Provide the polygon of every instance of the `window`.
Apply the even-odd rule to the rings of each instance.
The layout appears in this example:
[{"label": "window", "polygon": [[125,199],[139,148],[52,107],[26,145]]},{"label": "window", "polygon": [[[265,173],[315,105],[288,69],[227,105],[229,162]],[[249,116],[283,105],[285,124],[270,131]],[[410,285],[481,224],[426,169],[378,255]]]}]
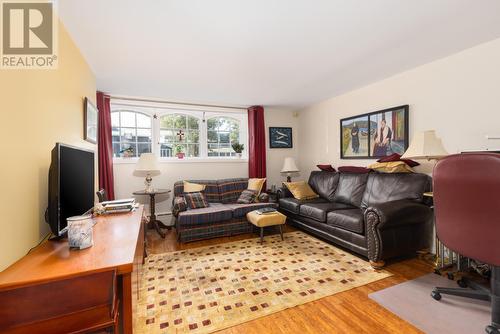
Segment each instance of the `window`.
[{"label": "window", "polygon": [[112,128],[113,157],[137,157],[141,155],[139,154],[152,152],[152,127],[151,116],[140,112],[125,110],[116,110],[111,113]]},{"label": "window", "polygon": [[232,143],[239,143],[240,141],[239,121],[229,117],[214,117],[207,120],[207,135],[208,155],[209,157],[216,156],[235,156],[236,154],[232,147]]},{"label": "window", "polygon": [[189,115],[175,113],[177,114],[168,114],[160,117],[160,157],[172,157],[176,155],[176,153],[183,152],[186,157],[200,157],[200,132],[199,119]]},{"label": "window", "polygon": [[[203,161],[219,159],[234,159],[237,155],[231,146],[235,143],[239,143],[245,146],[242,157],[246,157],[248,120],[246,111],[237,112],[223,108],[207,107],[208,108],[185,106],[173,106],[157,103],[140,103],[132,105],[129,101],[117,100],[111,102],[112,131],[113,153],[116,162],[135,162],[121,158],[138,158],[141,153],[150,152],[155,153],[160,160],[184,161]],[[177,153],[184,153],[185,158],[181,160],[177,159]]]}]

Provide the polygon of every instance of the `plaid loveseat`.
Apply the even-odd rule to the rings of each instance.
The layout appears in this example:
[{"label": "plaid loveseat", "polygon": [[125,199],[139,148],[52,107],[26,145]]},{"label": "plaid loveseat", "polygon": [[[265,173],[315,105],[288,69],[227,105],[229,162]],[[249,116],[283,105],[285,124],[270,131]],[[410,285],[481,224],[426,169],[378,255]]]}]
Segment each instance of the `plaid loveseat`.
[{"label": "plaid loveseat", "polygon": [[183,181],[179,181],[174,184],[173,211],[178,238],[179,242],[186,242],[211,238],[252,232],[254,226],[246,220],[246,213],[264,207],[277,207],[277,203],[269,203],[262,200],[266,198],[266,193],[259,196],[260,202],[248,204],[240,204],[236,202],[243,190],[247,189],[248,185],[248,178],[235,178],[233,179],[209,180],[185,180],[193,183],[202,184],[206,186],[204,193],[209,205],[207,208],[191,209],[184,207],[180,209],[178,207],[179,200],[183,197]]}]

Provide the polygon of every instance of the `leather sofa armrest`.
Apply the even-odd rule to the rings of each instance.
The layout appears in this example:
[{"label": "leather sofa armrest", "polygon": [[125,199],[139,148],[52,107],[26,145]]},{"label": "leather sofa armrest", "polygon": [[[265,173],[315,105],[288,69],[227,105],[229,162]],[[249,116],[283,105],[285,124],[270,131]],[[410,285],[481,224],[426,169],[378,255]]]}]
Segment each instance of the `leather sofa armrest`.
[{"label": "leather sofa armrest", "polygon": [[289,198],[293,197],[292,193],[289,191],[287,187],[283,186],[276,190],[277,196],[277,200],[281,199],[282,198]]},{"label": "leather sofa armrest", "polygon": [[364,216],[367,240],[368,256],[370,262],[374,268],[381,268],[384,264],[384,260],[391,257],[395,257],[411,253],[420,249],[427,242],[426,227],[432,216],[432,212],[431,208],[421,203],[408,200],[398,200],[368,207],[365,211]]},{"label": "leather sofa armrest", "polygon": [[432,210],[424,204],[409,200],[396,200],[368,207],[364,214],[366,223],[369,219],[368,215],[375,214],[378,221],[377,228],[381,230],[398,226],[403,225],[415,224],[429,221],[432,214]]}]

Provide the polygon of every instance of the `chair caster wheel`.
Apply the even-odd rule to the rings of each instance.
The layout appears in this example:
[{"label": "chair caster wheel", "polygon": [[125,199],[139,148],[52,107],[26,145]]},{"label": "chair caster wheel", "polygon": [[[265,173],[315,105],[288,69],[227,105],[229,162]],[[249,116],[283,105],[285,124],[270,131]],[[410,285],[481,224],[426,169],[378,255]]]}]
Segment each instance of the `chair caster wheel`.
[{"label": "chair caster wheel", "polygon": [[486,327],[485,330],[487,334],[500,334],[500,329],[497,328],[493,326],[490,325]]},{"label": "chair caster wheel", "polygon": [[460,278],[457,282],[458,285],[462,288],[467,288],[468,286],[465,280],[461,279]]},{"label": "chair caster wheel", "polygon": [[431,297],[437,301],[441,300],[442,297],[440,293],[436,291],[432,291],[431,293]]}]

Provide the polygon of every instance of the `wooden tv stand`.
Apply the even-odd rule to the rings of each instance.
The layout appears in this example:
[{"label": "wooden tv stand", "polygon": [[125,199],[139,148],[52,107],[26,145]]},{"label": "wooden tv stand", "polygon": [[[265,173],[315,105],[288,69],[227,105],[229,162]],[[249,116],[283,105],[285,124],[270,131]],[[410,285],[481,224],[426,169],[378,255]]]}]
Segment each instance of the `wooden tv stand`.
[{"label": "wooden tv stand", "polygon": [[[145,249],[145,222],[143,205],[131,213],[109,215],[98,217],[93,234],[94,245],[88,249],[80,250],[70,250],[67,240],[45,242],[5,270],[0,273],[0,292],[28,286],[35,286],[41,284],[63,279],[68,279],[109,270],[116,270],[120,310],[119,314],[122,333],[133,333],[133,303],[138,297],[139,290],[140,270],[144,261]],[[93,286],[88,286],[89,291]],[[69,301],[73,296],[68,296]]]}]

